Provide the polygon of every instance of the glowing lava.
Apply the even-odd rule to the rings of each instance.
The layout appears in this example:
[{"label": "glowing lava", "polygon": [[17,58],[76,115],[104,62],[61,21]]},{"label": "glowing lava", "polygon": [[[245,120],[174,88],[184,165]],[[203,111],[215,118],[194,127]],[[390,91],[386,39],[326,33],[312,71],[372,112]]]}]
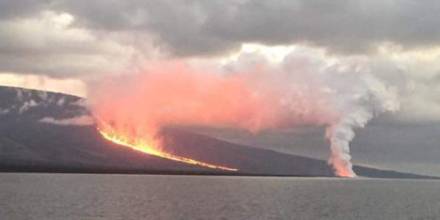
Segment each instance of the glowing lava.
[{"label": "glowing lava", "polygon": [[122,146],[128,147],[134,150],[139,151],[151,155],[171,160],[199,166],[214,169],[229,171],[238,171],[238,169],[228,167],[219,165],[216,165],[180,156],[169,153],[157,148],[152,145],[141,139],[135,139],[127,137],[123,135],[118,134],[114,132],[107,132],[98,128],[99,133],[106,139],[112,142]]}]

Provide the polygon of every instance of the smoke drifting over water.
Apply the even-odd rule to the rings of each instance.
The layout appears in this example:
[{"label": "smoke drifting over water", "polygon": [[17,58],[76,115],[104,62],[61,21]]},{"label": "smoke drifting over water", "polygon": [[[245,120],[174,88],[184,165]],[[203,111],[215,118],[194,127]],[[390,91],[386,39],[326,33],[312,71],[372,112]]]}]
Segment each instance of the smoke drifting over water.
[{"label": "smoke drifting over water", "polygon": [[274,64],[262,57],[249,54],[240,56],[237,60],[217,68],[205,68],[180,61],[160,62],[148,65],[144,72],[122,77],[112,77],[90,92],[90,102],[92,111],[98,122],[99,127],[132,139],[155,144],[160,143],[160,129],[166,126],[181,125],[199,125],[221,127],[234,127],[256,132],[267,129],[292,127],[307,124],[327,126],[327,137],[330,143],[331,154],[329,161],[338,176],[355,177],[350,159],[349,144],[354,137],[354,128],[365,126],[368,121],[378,113],[397,110],[398,106],[396,92],[370,74],[368,68],[359,62],[327,62],[322,58],[292,53],[281,62]]}]

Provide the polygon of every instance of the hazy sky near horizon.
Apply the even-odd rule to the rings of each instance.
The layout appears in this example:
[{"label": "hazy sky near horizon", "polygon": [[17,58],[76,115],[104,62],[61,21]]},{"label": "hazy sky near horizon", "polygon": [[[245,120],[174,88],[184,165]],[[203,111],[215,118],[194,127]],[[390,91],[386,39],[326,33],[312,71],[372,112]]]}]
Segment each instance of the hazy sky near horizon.
[{"label": "hazy sky near horizon", "polygon": [[342,63],[355,60],[367,65],[373,74],[400,92],[403,118],[419,120],[440,120],[440,2],[435,0],[418,1],[408,0],[375,0],[369,1],[351,0],[286,0],[264,1],[238,0],[214,1],[192,0],[181,1],[107,0],[88,1],[82,0],[1,0],[0,5],[0,85],[20,86],[58,91],[85,96],[88,86],[108,75],[127,74],[141,70],[147,61],[163,59],[182,59],[197,63],[223,63],[248,54],[258,54],[273,62],[278,62],[290,53],[301,53],[311,57],[319,56]]}]

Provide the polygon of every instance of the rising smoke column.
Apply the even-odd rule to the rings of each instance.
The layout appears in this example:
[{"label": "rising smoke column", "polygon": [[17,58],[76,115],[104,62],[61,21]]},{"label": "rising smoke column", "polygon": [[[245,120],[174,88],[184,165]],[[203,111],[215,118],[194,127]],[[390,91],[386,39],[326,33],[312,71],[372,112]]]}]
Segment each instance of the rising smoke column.
[{"label": "rising smoke column", "polygon": [[91,109],[98,122],[99,129],[111,129],[112,133],[117,133],[134,139],[153,143],[160,146],[160,131],[164,126],[183,125],[197,125],[240,128],[255,132],[266,129],[293,127],[304,124],[327,126],[326,135],[330,143],[331,154],[329,161],[338,176],[355,177],[350,159],[349,144],[354,137],[354,129],[365,125],[376,114],[397,109],[395,92],[370,74],[367,68],[358,63],[351,64],[334,62],[329,64],[324,58],[292,53],[280,63],[274,64],[269,62],[263,57],[251,54],[244,54],[236,60],[218,68],[209,69],[196,67],[183,61],[169,61],[149,63],[145,71],[127,76],[110,78],[90,92]]},{"label": "rising smoke column", "polygon": [[387,88],[384,84],[370,74],[358,73],[356,77],[356,82],[354,86],[349,87],[345,94],[341,93],[336,97],[341,99],[339,109],[341,117],[337,120],[327,126],[326,132],[326,136],[330,143],[331,154],[328,161],[333,167],[337,176],[352,177],[356,176],[352,168],[350,150],[349,144],[355,136],[354,129],[363,127],[376,115],[388,111],[393,112],[398,110],[399,105],[395,90]]}]

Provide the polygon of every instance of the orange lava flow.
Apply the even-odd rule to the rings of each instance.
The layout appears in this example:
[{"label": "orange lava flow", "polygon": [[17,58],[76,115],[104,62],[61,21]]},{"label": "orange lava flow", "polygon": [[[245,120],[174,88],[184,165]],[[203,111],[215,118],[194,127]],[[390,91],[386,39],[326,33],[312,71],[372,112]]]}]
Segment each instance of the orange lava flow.
[{"label": "orange lava flow", "polygon": [[238,169],[228,167],[219,165],[216,165],[180,156],[175,155],[156,148],[149,144],[148,144],[141,140],[133,140],[129,138],[122,135],[119,135],[115,133],[108,133],[103,130],[98,129],[99,133],[106,139],[116,144],[123,146],[128,147],[134,150],[139,151],[151,155],[171,160],[193,165],[215,169],[223,170],[228,171],[238,171]]}]

